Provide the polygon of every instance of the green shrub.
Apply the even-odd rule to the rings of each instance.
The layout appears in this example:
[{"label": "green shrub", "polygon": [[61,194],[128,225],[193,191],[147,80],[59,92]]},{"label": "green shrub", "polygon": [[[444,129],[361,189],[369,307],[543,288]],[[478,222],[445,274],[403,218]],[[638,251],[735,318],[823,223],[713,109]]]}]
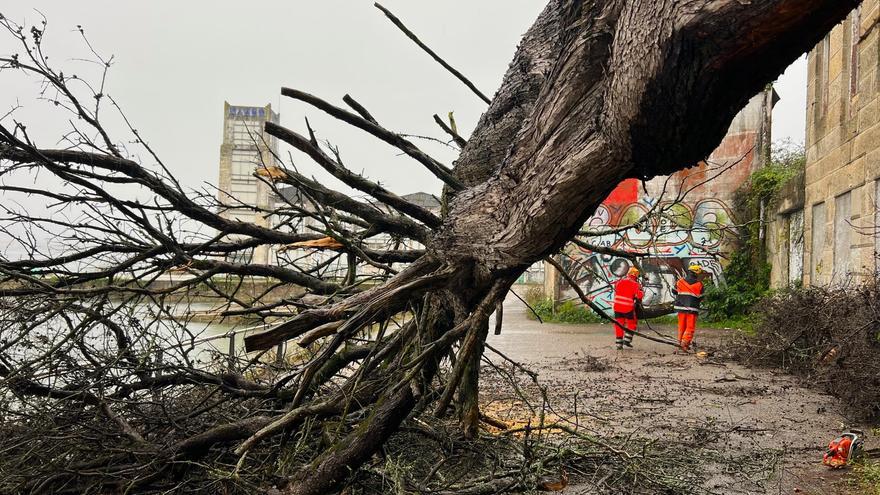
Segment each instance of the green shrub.
[{"label": "green shrub", "polygon": [[534,312],[528,310],[528,317],[533,320],[537,319],[536,316],[545,321],[553,317],[553,303],[549,298],[545,298],[530,304]]},{"label": "green shrub", "polygon": [[749,251],[739,250],[733,254],[725,272],[726,285],[720,286],[709,283],[706,289],[703,306],[708,312],[708,321],[716,321],[734,319],[747,314],[752,306],[769,293],[770,264],[762,261],[759,266],[754,267]]},{"label": "green shrub", "polygon": [[735,205],[739,222],[744,225],[739,229],[739,248],[734,250],[724,271],[725,285],[707,285],[703,306],[708,312],[708,321],[737,320],[747,316],[754,305],[769,294],[770,270],[760,232],[766,220],[767,211],[772,211],[778,199],[779,190],[803,169],[805,162],[803,146],[782,143],[775,146],[768,164],[752,173],[748,182],[736,192]]},{"label": "green shrub", "polygon": [[543,291],[540,287],[531,287],[525,292],[524,299],[533,310],[527,310],[527,317],[533,320],[537,320],[535,313],[543,322],[580,324],[593,323],[601,323],[603,320],[588,308],[574,301],[566,301],[560,304],[555,308],[551,299],[544,296]]},{"label": "green shrub", "polygon": [[546,318],[545,321],[564,323],[574,323],[578,324],[593,323],[599,323],[604,321],[590,309],[573,301],[565,301],[557,307],[555,313],[550,315],[550,318]]},{"label": "green shrub", "polygon": [[853,474],[857,485],[868,495],[880,495],[880,463],[870,460],[866,460],[856,463],[853,467]]}]

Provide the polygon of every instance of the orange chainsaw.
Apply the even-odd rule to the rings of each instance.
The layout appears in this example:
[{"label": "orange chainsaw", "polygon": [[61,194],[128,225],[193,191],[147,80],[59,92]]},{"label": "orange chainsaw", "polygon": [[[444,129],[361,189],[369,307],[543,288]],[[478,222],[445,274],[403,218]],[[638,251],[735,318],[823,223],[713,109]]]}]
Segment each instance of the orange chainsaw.
[{"label": "orange chainsaw", "polygon": [[864,433],[859,430],[852,429],[844,432],[838,437],[830,442],[828,449],[823,457],[823,464],[834,469],[842,468],[851,460],[857,459],[863,452],[863,441]]}]

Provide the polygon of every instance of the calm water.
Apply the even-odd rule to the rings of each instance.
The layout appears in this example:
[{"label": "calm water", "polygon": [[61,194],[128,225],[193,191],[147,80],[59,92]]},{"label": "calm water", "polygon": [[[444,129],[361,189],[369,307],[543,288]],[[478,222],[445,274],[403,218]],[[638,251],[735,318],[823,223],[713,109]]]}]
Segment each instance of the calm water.
[{"label": "calm water", "polygon": [[[196,337],[196,354],[199,361],[204,363],[213,361],[218,359],[225,360],[230,350],[230,338],[232,338],[235,355],[241,357],[244,353],[244,340],[245,336],[263,331],[272,327],[263,325],[258,322],[232,319],[224,319],[217,318],[216,321],[189,321],[185,326],[187,331]],[[208,303],[195,303],[189,305],[189,310],[195,313],[215,309],[215,306]],[[179,328],[176,330],[188,340],[189,336]]]}]

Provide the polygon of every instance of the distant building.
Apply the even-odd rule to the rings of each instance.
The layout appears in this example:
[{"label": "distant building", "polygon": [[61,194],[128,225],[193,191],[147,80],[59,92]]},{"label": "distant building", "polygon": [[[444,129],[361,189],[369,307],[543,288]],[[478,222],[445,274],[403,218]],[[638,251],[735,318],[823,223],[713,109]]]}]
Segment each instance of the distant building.
[{"label": "distant building", "polygon": [[845,21],[835,27],[809,54],[806,146],[806,167],[803,177],[793,181],[784,193],[774,228],[779,237],[777,255],[771,260],[774,267],[771,282],[776,288],[800,280],[809,285],[839,285],[867,280],[877,273],[876,258],[880,248],[877,226],[880,221],[877,214],[880,191],[880,27],[880,0],[865,0]]},{"label": "distant building", "polygon": [[426,209],[431,212],[439,216],[441,207],[440,200],[434,195],[424,192],[417,192],[401,196],[402,198],[409,202]]},{"label": "distant building", "polygon": [[[236,106],[224,102],[223,140],[220,150],[219,190],[218,197],[221,206],[220,215],[226,218],[267,227],[271,227],[271,221],[265,214],[274,208],[275,200],[270,187],[253,175],[256,169],[263,166],[269,167],[277,164],[278,143],[276,138],[265,133],[263,129],[265,122],[279,123],[279,114],[273,112],[270,104],[264,107]],[[254,250],[252,262],[259,264],[271,263],[269,246],[260,246]]]}]

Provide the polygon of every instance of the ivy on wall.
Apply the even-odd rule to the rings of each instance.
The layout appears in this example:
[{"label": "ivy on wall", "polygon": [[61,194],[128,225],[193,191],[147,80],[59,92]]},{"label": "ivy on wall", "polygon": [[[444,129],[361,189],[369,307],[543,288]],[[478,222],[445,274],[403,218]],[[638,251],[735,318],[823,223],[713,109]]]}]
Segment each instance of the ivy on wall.
[{"label": "ivy on wall", "polygon": [[736,192],[734,206],[740,225],[738,232],[738,249],[734,249],[725,271],[726,286],[708,286],[703,307],[708,310],[710,320],[721,320],[745,316],[754,304],[769,293],[770,279],[770,269],[762,236],[766,224],[768,212],[773,211],[779,199],[779,193],[785,184],[804,169],[806,159],[803,146],[789,141],[774,143],[769,163],[752,174],[747,182]]}]

